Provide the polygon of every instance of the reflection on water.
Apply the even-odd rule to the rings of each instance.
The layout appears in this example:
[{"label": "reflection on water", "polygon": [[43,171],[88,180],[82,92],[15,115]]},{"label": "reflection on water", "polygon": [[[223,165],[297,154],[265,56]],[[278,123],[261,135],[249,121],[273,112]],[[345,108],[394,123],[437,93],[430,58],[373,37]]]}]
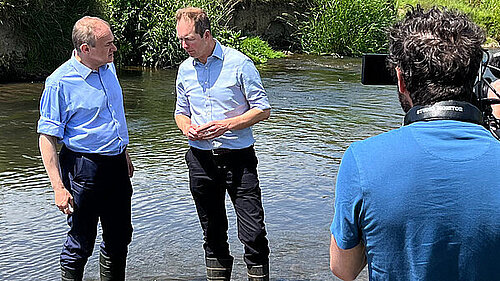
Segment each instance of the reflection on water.
[{"label": "reflection on water", "polygon": [[[273,108],[271,119],[254,126],[256,149],[259,160],[259,170],[271,250],[271,275],[273,280],[335,280],[328,267],[329,228],[333,211],[333,184],[342,153],[352,141],[359,140],[399,126],[402,116],[393,87],[359,85],[360,60],[299,56],[273,61],[259,68]],[[205,272],[203,261],[202,234],[188,187],[188,175],[184,159],[187,143],[176,127],[173,119],[175,70],[153,71],[130,71],[122,70],[119,77],[124,91],[126,111],[131,143],[129,149],[137,170],[134,176],[133,215],[134,235],[129,250],[126,280],[203,280]],[[38,116],[38,102],[43,83],[0,85],[0,208],[0,280],[58,280],[58,259],[67,228],[64,217],[53,204],[53,196],[41,162],[37,146],[36,123]],[[234,212],[228,201],[231,251],[235,257],[233,280],[246,280],[246,270],[242,260],[243,248],[237,239]],[[85,279],[98,280],[98,263],[96,254],[88,262]],[[366,272],[357,280],[367,280]],[[98,251],[99,236],[94,253]]]}]

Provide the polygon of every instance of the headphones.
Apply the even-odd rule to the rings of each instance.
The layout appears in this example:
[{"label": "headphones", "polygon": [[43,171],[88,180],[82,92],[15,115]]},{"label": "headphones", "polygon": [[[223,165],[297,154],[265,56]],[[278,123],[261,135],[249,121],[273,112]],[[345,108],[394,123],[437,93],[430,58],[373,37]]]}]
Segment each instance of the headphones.
[{"label": "headphones", "polygon": [[483,114],[477,107],[467,102],[450,100],[438,102],[430,106],[414,106],[407,112],[404,118],[404,125],[408,125],[414,122],[421,121],[444,120],[453,120],[474,123],[479,125],[483,125]]}]

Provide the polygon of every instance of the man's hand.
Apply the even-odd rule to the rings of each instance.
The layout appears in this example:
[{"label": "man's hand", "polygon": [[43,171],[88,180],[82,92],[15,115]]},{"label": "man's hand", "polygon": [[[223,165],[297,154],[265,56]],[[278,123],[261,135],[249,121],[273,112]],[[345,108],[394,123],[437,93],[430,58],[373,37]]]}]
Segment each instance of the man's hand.
[{"label": "man's hand", "polygon": [[194,141],[203,139],[201,137],[201,136],[198,131],[199,126],[191,124],[188,128],[184,134],[188,139]]},{"label": "man's hand", "polygon": [[[492,106],[493,114],[496,118],[500,118],[500,104],[493,104]],[[500,93],[500,79],[499,79],[494,82],[491,85],[496,91],[499,95]],[[488,98],[498,99],[498,98],[491,89],[488,92]]]},{"label": "man's hand", "polygon": [[54,188],[54,192],[55,202],[56,205],[59,209],[61,211],[65,214],[69,214],[73,213],[74,205],[73,198],[69,191],[63,187],[57,187],[59,188]]},{"label": "man's hand", "polygon": [[199,126],[192,124],[190,118],[184,115],[180,114],[175,116],[175,120],[178,127],[186,137],[190,140],[194,141],[199,140],[201,139],[198,133],[197,129]]},{"label": "man's hand", "polygon": [[261,110],[257,108],[253,108],[241,115],[221,120],[212,121],[198,126],[198,125],[191,124],[191,119],[185,115],[179,114],[175,116],[175,120],[178,127],[188,139],[193,141],[200,140],[207,140],[216,138],[221,136],[229,130],[239,130],[244,129],[270,117],[270,109]]},{"label": "man's hand", "polygon": [[128,153],[128,151],[125,151],[126,159],[128,167],[128,174],[131,179],[133,176],[133,174],[135,170],[134,166]]},{"label": "man's hand", "polygon": [[200,139],[206,140],[216,138],[223,135],[223,134],[229,130],[230,123],[228,122],[229,118],[224,120],[212,121],[203,125],[200,126],[196,129],[197,133],[200,137]]}]

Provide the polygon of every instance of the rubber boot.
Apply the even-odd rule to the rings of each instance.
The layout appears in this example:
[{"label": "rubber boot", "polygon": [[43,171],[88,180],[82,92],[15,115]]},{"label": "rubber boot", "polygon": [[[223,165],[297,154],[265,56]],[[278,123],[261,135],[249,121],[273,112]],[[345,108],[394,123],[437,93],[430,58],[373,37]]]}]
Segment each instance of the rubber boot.
[{"label": "rubber boot", "polygon": [[232,266],[233,262],[233,258],[224,259],[212,258],[207,257],[206,259],[207,279],[207,280],[211,281],[212,280],[225,280],[229,281],[231,278]]},{"label": "rubber boot", "polygon": [[64,281],[81,281],[83,278],[83,270],[74,270],[66,268],[62,266],[61,267],[61,280]]},{"label": "rubber boot", "polygon": [[270,265],[267,264],[263,265],[247,266],[248,271],[247,272],[249,281],[269,281],[269,266]]},{"label": "rubber boot", "polygon": [[100,281],[121,281],[125,280],[126,257],[121,258],[111,258],[107,256],[101,252],[99,260],[100,270]]}]

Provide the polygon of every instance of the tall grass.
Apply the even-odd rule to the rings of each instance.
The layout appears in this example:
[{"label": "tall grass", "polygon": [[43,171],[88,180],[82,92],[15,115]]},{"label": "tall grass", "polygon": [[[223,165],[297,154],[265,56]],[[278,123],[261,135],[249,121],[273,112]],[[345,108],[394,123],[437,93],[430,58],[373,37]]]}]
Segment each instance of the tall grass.
[{"label": "tall grass", "polygon": [[[211,20],[213,35],[223,44],[240,49],[245,38],[241,36],[241,32],[233,29],[228,24],[235,5],[240,0],[229,0],[225,1],[215,0],[138,0],[134,1],[126,0],[106,0],[108,16],[117,40],[118,49],[117,62],[124,65],[137,65],[151,67],[166,67],[178,65],[188,56],[181,47],[176,36],[176,27],[175,12],[181,7],[192,6],[204,8]],[[261,53],[260,49],[247,49],[246,54],[250,56]],[[267,43],[261,41],[262,44],[267,45]]]},{"label": "tall grass", "polygon": [[403,9],[409,5],[414,6],[418,4],[425,8],[429,8],[433,6],[443,6],[459,10],[469,15],[473,21],[485,29],[488,36],[500,43],[500,0],[399,0],[398,6]]},{"label": "tall grass", "polygon": [[305,20],[300,21],[298,28],[299,32],[298,35],[301,45],[303,51],[307,53],[320,54],[359,55],[366,52],[381,52],[387,50],[387,42],[385,33],[385,29],[395,21],[396,15],[395,0],[310,0],[310,10],[303,14]]}]

